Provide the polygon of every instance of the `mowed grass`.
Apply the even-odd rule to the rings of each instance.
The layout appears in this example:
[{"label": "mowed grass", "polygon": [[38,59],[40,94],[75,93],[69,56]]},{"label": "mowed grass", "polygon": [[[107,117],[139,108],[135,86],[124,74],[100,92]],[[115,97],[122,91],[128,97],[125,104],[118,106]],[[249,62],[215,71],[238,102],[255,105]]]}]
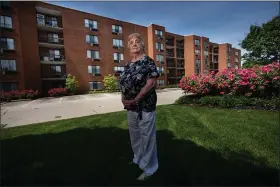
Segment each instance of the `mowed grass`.
[{"label": "mowed grass", "polygon": [[44,123],[13,128],[3,129],[1,133],[2,157],[2,185],[9,185],[147,185],[275,185],[279,185],[278,179],[279,165],[279,113],[274,111],[242,110],[189,107],[174,105],[166,105],[157,107],[157,135],[159,170],[150,180],[141,183],[135,179],[142,173],[137,166],[129,164],[133,157],[130,145],[130,141],[125,112],[119,112]]}]

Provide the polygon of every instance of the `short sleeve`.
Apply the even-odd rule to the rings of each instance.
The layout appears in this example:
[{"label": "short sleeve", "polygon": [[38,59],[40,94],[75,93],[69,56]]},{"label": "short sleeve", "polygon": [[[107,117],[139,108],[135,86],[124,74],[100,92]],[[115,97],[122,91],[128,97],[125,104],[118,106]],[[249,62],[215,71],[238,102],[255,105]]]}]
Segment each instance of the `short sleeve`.
[{"label": "short sleeve", "polygon": [[155,64],[153,61],[150,61],[147,65],[147,73],[148,71],[147,79],[152,78],[157,78],[159,77],[159,73]]}]

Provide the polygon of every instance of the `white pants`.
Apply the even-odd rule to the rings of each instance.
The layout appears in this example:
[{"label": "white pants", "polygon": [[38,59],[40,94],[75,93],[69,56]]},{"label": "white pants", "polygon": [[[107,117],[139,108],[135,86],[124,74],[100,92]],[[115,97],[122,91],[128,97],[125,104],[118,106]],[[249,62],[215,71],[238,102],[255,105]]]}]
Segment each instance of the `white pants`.
[{"label": "white pants", "polygon": [[158,168],[157,148],[156,139],[156,115],[155,111],[151,112],[142,112],[142,120],[138,120],[138,113],[133,111],[128,111],[127,114],[128,124],[129,130],[132,149],[134,153],[134,157],[133,162],[138,165],[144,172],[148,174],[152,174],[156,172]]}]

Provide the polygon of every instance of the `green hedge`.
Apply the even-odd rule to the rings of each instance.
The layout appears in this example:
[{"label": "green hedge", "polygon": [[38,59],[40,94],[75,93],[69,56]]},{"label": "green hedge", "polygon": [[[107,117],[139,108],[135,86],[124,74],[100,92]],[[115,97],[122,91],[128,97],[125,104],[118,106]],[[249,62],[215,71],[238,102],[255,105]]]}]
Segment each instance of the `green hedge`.
[{"label": "green hedge", "polygon": [[229,95],[219,96],[207,96],[201,97],[194,95],[186,95],[181,97],[174,102],[177,104],[189,104],[207,106],[215,106],[225,108],[253,108],[258,109],[275,110],[279,110],[280,108],[280,97],[275,97],[270,99],[254,98],[249,98],[241,96],[233,96]]},{"label": "green hedge", "polygon": [[120,90],[119,89],[111,90],[107,90],[103,89],[105,90],[93,90],[89,91],[89,94],[93,94],[102,93],[107,93],[120,92]]}]

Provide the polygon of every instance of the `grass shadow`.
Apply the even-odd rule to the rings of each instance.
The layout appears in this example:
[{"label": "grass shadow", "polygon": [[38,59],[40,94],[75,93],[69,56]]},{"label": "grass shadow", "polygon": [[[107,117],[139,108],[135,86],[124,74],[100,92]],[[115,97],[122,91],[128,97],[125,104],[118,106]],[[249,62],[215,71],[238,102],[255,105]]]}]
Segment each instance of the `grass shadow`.
[{"label": "grass shadow", "polygon": [[157,131],[159,166],[159,170],[150,180],[143,182],[139,182],[135,179],[141,174],[141,170],[137,166],[128,164],[132,159],[133,155],[131,151],[128,130],[117,128],[77,128],[65,132],[49,134],[27,135],[11,139],[2,140],[2,185],[267,185],[279,185],[277,169],[268,167],[263,164],[258,165],[254,165],[250,163],[251,156],[228,151],[228,155],[226,159],[216,152],[197,145],[190,141],[176,139],[170,131],[164,130]]}]

